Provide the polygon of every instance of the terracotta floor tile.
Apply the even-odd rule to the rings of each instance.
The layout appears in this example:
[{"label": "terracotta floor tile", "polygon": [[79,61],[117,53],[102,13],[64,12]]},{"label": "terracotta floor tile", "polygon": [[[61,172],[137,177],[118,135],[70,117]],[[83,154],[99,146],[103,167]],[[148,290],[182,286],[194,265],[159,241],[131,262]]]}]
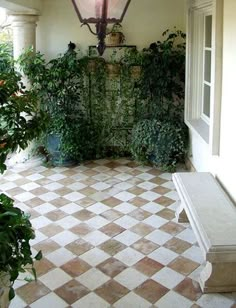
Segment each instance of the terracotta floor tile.
[{"label": "terracotta floor tile", "polygon": [[[174,236],[179,233],[185,229],[185,227],[181,226],[182,225],[176,223],[172,221],[169,222],[159,228],[161,230]],[[164,209],[167,210],[169,209]]]},{"label": "terracotta floor tile", "polygon": [[43,257],[41,260],[37,261],[34,262],[34,266],[37,274],[37,277],[39,277],[47,273],[51,270],[55,268],[56,266],[51,262],[45,258]]},{"label": "terracotta floor tile", "polygon": [[121,202],[122,204],[122,201],[114,197],[111,197],[107,199],[102,202],[103,203],[108,206],[113,207],[114,207],[120,204]]},{"label": "terracotta floor tile", "polygon": [[9,190],[7,190],[7,193],[13,197],[17,195],[25,192],[25,190],[23,190],[23,189],[19,187],[14,187],[16,188],[13,188]]},{"label": "terracotta floor tile", "polygon": [[121,217],[122,215],[123,217],[123,214],[115,210],[111,209],[111,210],[106,211],[99,215],[105,218],[110,221],[113,221]]},{"label": "terracotta floor tile", "polygon": [[75,241],[71,243],[70,243],[64,247],[73,253],[78,256],[83,254],[89,250],[93,248],[94,248],[94,246],[87,242],[82,239],[79,239]]},{"label": "terracotta floor tile", "polygon": [[175,216],[175,212],[167,208],[166,208],[162,210],[155,214],[157,215],[168,220],[172,220]]},{"label": "terracotta floor tile", "polygon": [[68,177],[72,176],[77,174],[77,170],[76,170],[72,168],[71,168],[69,169],[68,169],[62,172],[61,174],[62,174]]},{"label": "terracotta floor tile", "polygon": [[99,229],[99,230],[105,234],[110,237],[113,237],[117,235],[126,230],[126,229],[114,223],[110,223],[103,227]]},{"label": "terracotta floor tile", "polygon": [[157,176],[157,177],[154,178],[149,181],[155,184],[161,185],[167,182],[167,180],[161,178]]},{"label": "terracotta floor tile", "polygon": [[84,286],[77,281],[76,280],[72,280],[70,281],[54,291],[57,295],[63,299],[66,303],[71,304],[72,304],[89,293],[90,292],[89,289]]},{"label": "terracotta floor tile", "polygon": [[58,198],[57,198],[49,202],[52,204],[58,208],[59,208],[71,202],[71,201],[68,200],[62,197]]},{"label": "terracotta floor tile", "polygon": [[40,213],[39,213],[33,209],[30,209],[28,212],[29,216],[30,214],[30,219],[33,219],[41,216]]},{"label": "terracotta floor tile", "polygon": [[169,291],[170,290],[166,288],[160,284],[156,282],[151,279],[147,280],[141,285],[134,290],[134,292],[148,301],[153,304],[157,301]]},{"label": "terracotta floor tile", "polygon": [[132,187],[129,189],[127,191],[133,194],[138,196],[139,195],[140,195],[145,192],[145,190],[139,187],[135,186],[133,187]]},{"label": "terracotta floor tile", "polygon": [[79,191],[79,192],[84,195],[88,197],[89,196],[97,192],[97,190],[91,187],[87,187],[82,189]]},{"label": "terracotta floor tile", "polygon": [[202,293],[199,285],[196,281],[192,280],[189,278],[185,278],[181,283],[174,288],[174,292],[175,291],[180,294],[193,301],[196,301],[201,297]]},{"label": "terracotta floor tile", "polygon": [[175,201],[167,197],[163,196],[158,198],[153,202],[155,202],[163,206],[167,207],[175,202]]},{"label": "terracotta floor tile", "polygon": [[142,173],[141,171],[134,169],[130,169],[132,170],[125,172],[128,174],[133,175],[131,176],[136,176]]},{"label": "terracotta floor tile", "polygon": [[30,199],[30,200],[25,202],[25,204],[33,208],[34,207],[41,205],[46,202],[41,199],[37,197],[34,198]]},{"label": "terracotta floor tile", "polygon": [[136,197],[134,198],[130,200],[129,199],[129,203],[130,203],[135,206],[140,207],[146,204],[147,202],[148,204],[148,201],[140,197]]},{"label": "terracotta floor tile", "polygon": [[49,192],[46,188],[42,187],[37,187],[39,188],[36,188],[32,190],[31,189],[31,193],[35,195],[36,196],[40,196],[41,195]]},{"label": "terracotta floor tile", "polygon": [[163,195],[171,191],[171,190],[165,187],[159,186],[154,188],[153,187],[152,191],[157,193],[161,195]]},{"label": "terracotta floor tile", "polygon": [[82,221],[84,221],[88,220],[93,217],[95,216],[95,214],[85,209],[82,210],[77,212],[73,214],[74,217]]},{"label": "terracotta floor tile", "polygon": [[90,227],[89,225],[85,223],[80,223],[82,224],[79,224],[75,226],[70,229],[69,230],[74,233],[80,236],[84,236],[93,231],[94,231],[94,228]]},{"label": "terracotta floor tile", "polygon": [[113,256],[127,247],[127,246],[118,241],[117,241],[113,239],[109,239],[109,240],[103,243],[99,246],[99,248],[107,253],[112,256]]},{"label": "terracotta floor tile", "polygon": [[125,264],[118,260],[114,258],[110,258],[106,260],[98,265],[97,268],[101,271],[108,276],[112,278],[116,276],[128,267]]},{"label": "terracotta floor tile", "polygon": [[76,181],[74,179],[70,178],[65,178],[60,180],[57,182],[63,185],[69,185],[74,183]]},{"label": "terracotta floor tile", "polygon": [[147,218],[152,215],[151,213],[146,211],[139,208],[140,209],[137,209],[133,211],[130,214],[129,212],[129,216],[130,216],[140,221],[141,221]]},{"label": "terracotta floor tile", "polygon": [[154,260],[147,257],[145,257],[137,263],[136,263],[134,267],[139,271],[144,274],[148,276],[153,276],[153,275],[164,267],[165,266],[161,264]]},{"label": "terracotta floor tile", "polygon": [[155,228],[151,226],[144,223],[139,223],[137,224],[130,229],[131,231],[136,233],[140,235],[141,236],[145,236],[149,234],[150,233],[155,230]]},{"label": "terracotta floor tile", "polygon": [[96,179],[90,178],[86,178],[88,179],[81,180],[80,182],[85,185],[88,186],[90,186],[96,184],[98,181]]},{"label": "terracotta floor tile", "polygon": [[50,239],[45,239],[47,240],[42,241],[32,247],[37,250],[37,251],[42,250],[44,256],[45,256],[50,253],[54,251],[59,248],[60,248],[60,245],[55,242],[54,241]]},{"label": "terracotta floor tile", "polygon": [[73,277],[76,277],[88,271],[91,267],[90,265],[81,259],[80,258],[76,258],[62,265],[61,268],[62,269],[68,274]]},{"label": "terracotta floor tile", "polygon": [[46,226],[39,229],[40,233],[41,232],[48,237],[51,237],[55,235],[60,233],[61,232],[65,230],[60,226],[55,223],[51,223],[53,224],[50,224]]},{"label": "terracotta floor tile", "polygon": [[66,187],[61,187],[63,188],[60,188],[54,191],[55,193],[61,196],[64,196],[74,191]]},{"label": "terracotta floor tile", "polygon": [[94,176],[100,173],[94,170],[87,170],[82,173],[88,176]]},{"label": "terracotta floor tile", "polygon": [[131,246],[131,247],[144,254],[147,255],[156,249],[160,246],[146,239],[143,238],[139,240]]},{"label": "terracotta floor tile", "polygon": [[44,216],[53,221],[56,221],[61,219],[66,216],[66,213],[58,209],[53,211],[52,211],[44,215]]},{"label": "terracotta floor tile", "polygon": [[76,204],[77,204],[85,208],[89,206],[94,204],[96,202],[88,197],[86,197],[81,199],[77,201],[76,200]]},{"label": "terracotta floor tile", "polygon": [[110,280],[104,284],[100,287],[95,290],[95,293],[111,304],[113,304],[129,292],[129,290],[128,289],[117,282],[113,280]]},{"label": "terracotta floor tile", "polygon": [[37,281],[33,281],[24,285],[20,287],[16,290],[17,295],[18,295],[25,300],[24,301],[28,304],[30,304],[49,293],[50,293],[50,289],[47,288],[43,283],[38,280]]},{"label": "terracotta floor tile", "polygon": [[175,271],[187,276],[188,275],[196,269],[200,264],[188,259],[181,256],[178,257],[167,266],[174,270],[176,270]]},{"label": "terracotta floor tile", "polygon": [[187,242],[180,239],[174,237],[164,244],[164,247],[173,251],[180,254],[187,250],[187,249],[191,247],[191,244]]},{"label": "terracotta floor tile", "polygon": [[147,173],[153,175],[158,176],[163,173],[161,170],[155,168],[151,168],[153,169],[147,171]]},{"label": "terracotta floor tile", "polygon": [[55,174],[54,170],[50,168],[40,173],[42,175],[46,177],[48,177]]}]

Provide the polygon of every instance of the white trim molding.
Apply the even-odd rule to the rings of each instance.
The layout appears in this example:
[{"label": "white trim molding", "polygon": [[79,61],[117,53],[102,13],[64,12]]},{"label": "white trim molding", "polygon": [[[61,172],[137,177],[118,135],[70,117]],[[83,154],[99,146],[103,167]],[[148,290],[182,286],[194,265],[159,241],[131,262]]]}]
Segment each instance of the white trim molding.
[{"label": "white trim molding", "polygon": [[[222,80],[222,59],[223,29],[223,0],[188,0],[187,29],[187,42],[186,73],[185,112],[185,121],[191,131],[197,133],[208,146],[210,155],[219,155],[220,139],[220,127]],[[203,57],[204,53],[204,36],[205,38],[204,19],[207,13],[208,14],[212,15],[212,37],[211,60],[211,84],[210,107],[210,115],[208,120],[202,116],[203,92],[204,61]]]}]

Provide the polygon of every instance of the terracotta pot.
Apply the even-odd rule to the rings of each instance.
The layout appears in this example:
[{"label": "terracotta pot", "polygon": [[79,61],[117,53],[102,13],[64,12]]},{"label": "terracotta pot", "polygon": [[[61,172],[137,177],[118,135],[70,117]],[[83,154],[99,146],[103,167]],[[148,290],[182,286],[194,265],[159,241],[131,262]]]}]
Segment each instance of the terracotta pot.
[{"label": "terracotta pot", "polygon": [[107,36],[108,40],[108,45],[113,46],[115,46],[123,44],[124,40],[124,34],[121,32],[113,32],[111,33]]},{"label": "terracotta pot", "polygon": [[142,67],[137,65],[133,65],[135,66],[131,66],[130,69],[130,74],[133,79],[139,79],[141,76],[142,71]]},{"label": "terracotta pot", "polygon": [[5,147],[7,143],[4,141],[0,141],[0,149],[6,148]]},{"label": "terracotta pot", "polygon": [[107,71],[109,79],[110,78],[114,78],[119,76],[120,74],[120,64],[116,63],[107,63],[106,66]]}]

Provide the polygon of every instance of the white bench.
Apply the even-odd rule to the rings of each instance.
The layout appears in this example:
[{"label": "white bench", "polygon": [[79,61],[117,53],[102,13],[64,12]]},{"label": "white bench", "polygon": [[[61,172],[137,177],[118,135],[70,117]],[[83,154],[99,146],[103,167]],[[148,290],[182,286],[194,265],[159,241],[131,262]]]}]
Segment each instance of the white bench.
[{"label": "white bench", "polygon": [[206,264],[200,275],[199,281],[201,288],[204,293],[217,292],[236,292],[236,207],[226,194],[213,176],[209,173],[175,173],[173,176],[173,181],[175,185],[181,201],[180,205],[176,212],[176,215],[179,222],[187,222],[189,221],[195,234],[200,247],[203,252]]}]

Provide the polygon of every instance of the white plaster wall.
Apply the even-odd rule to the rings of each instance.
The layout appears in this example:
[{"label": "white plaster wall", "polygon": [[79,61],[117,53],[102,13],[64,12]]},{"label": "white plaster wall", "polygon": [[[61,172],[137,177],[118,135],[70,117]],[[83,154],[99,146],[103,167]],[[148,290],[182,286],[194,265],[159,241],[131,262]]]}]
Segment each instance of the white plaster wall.
[{"label": "white plaster wall", "polygon": [[6,8],[7,9],[11,11],[15,11],[24,12],[26,9],[26,11],[30,9],[30,10],[34,10],[38,12],[39,14],[41,11],[41,0],[0,0],[0,7]]},{"label": "white plaster wall", "polygon": [[220,143],[220,153],[218,157],[209,155],[209,149],[200,138],[191,133],[191,148],[192,150],[190,159],[197,171],[210,171],[215,174],[226,190],[236,203],[236,181],[235,177],[236,171],[236,140],[235,136],[236,132],[236,104],[235,91],[236,55],[236,0],[224,0],[223,27],[223,74],[221,114]]},{"label": "white plaster wall", "polygon": [[[123,21],[123,29],[126,39],[126,44],[134,44],[141,48],[148,46],[152,42],[161,38],[161,33],[167,29],[175,27],[185,30],[185,0],[131,0],[131,3]],[[49,59],[60,53],[64,52],[70,40],[76,43],[83,50],[87,50],[88,45],[96,44],[97,40],[88,30],[87,27],[80,28],[80,23],[73,8],[70,0],[42,0],[42,15],[38,24],[37,33],[37,43],[38,49],[44,53]]]},{"label": "white plaster wall", "polygon": [[218,177],[222,183],[229,192],[236,202],[236,180],[235,176],[236,172],[236,136],[235,138],[236,130],[236,107],[235,84],[236,76],[235,78],[236,70],[236,0],[224,0],[224,18],[223,41],[223,91],[222,100],[221,123],[221,138],[220,157],[218,169]]}]

